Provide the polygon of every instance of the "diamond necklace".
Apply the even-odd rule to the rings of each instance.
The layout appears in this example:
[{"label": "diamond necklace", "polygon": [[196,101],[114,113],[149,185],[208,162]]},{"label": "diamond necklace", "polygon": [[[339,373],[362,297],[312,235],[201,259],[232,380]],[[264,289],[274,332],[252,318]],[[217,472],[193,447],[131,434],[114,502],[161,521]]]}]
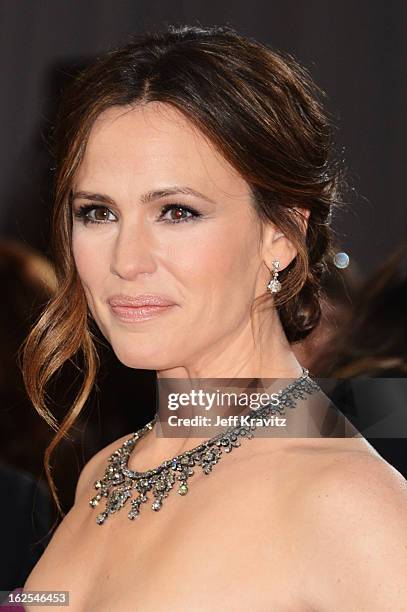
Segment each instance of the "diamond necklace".
[{"label": "diamond necklace", "polygon": [[[277,393],[279,401],[276,405],[268,404],[258,409],[251,409],[245,420],[253,419],[251,424],[231,427],[202,443],[196,447],[161,463],[157,468],[142,472],[130,470],[128,464],[130,456],[137,443],[153,426],[157,420],[158,415],[124,442],[122,446],[109,457],[104,476],[93,484],[98,493],[88,502],[92,508],[96,507],[103,497],[107,497],[105,509],[97,515],[96,522],[100,526],[108,517],[122,508],[131,497],[131,508],[127,515],[130,520],[134,520],[139,514],[141,505],[149,500],[147,493],[151,491],[154,498],[151,508],[155,511],[159,511],[165,499],[178,480],[179,484],[178,493],[183,497],[188,491],[188,478],[194,474],[194,466],[199,464],[204,474],[209,474],[222,456],[240,445],[239,437],[250,439],[254,437],[252,433],[266,417],[277,413],[284,416],[284,408],[295,408],[295,400],[304,399],[306,395],[320,390],[319,386],[308,376],[309,371],[302,366],[303,373],[299,378]],[[138,493],[137,497],[133,498],[134,491]]]}]

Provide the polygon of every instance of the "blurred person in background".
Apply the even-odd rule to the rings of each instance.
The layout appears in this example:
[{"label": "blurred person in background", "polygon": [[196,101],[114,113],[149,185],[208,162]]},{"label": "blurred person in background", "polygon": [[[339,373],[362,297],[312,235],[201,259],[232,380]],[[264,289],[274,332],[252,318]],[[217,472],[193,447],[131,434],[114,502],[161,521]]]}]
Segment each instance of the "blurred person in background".
[{"label": "blurred person in background", "polygon": [[1,492],[0,521],[1,554],[0,561],[0,590],[12,590],[22,584],[43,552],[49,539],[49,532],[52,522],[52,507],[48,485],[41,475],[44,450],[49,440],[49,431],[38,416],[26,394],[20,370],[17,364],[20,346],[41,309],[55,291],[56,281],[52,266],[45,257],[22,243],[12,240],[0,240],[0,282],[2,289],[2,298],[0,302],[0,488]]},{"label": "blurred person in background", "polygon": [[403,240],[383,263],[362,286],[355,301],[352,314],[345,329],[334,338],[327,361],[332,363],[330,369],[325,369],[325,375],[338,380],[338,385],[331,397],[336,404],[351,421],[369,440],[379,453],[383,456],[397,469],[407,477],[407,242]]},{"label": "blurred person in background", "polygon": [[406,377],[407,373],[407,241],[402,241],[383,263],[360,288],[354,296],[351,314],[346,323],[334,336],[331,345],[332,359],[325,359],[325,364],[321,362],[319,366],[322,375],[329,375],[341,378],[363,375],[389,377]]},{"label": "blurred person in background", "polygon": [[[346,315],[342,316],[343,310],[337,315],[340,323],[330,335],[329,342],[323,343],[312,360],[312,371],[318,376],[330,378],[334,386],[329,396],[353,424],[386,459],[407,477],[407,242],[403,240],[365,282],[352,292],[351,299],[347,300]],[[333,300],[331,307],[335,313],[336,301]],[[348,291],[343,291],[344,300]]]}]

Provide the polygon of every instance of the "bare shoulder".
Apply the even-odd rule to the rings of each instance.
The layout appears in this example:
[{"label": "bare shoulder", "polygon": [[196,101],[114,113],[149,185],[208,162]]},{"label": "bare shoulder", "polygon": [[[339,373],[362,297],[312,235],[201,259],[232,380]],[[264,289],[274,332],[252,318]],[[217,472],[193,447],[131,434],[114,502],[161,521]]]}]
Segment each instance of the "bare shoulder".
[{"label": "bare shoulder", "polygon": [[362,445],[354,440],[343,440],[325,447],[321,445],[314,473],[304,482],[303,497],[307,504],[321,499],[321,495],[328,505],[339,502],[343,507],[350,503],[350,510],[369,501],[369,506],[376,499],[382,506],[388,502],[393,509],[395,504],[400,510],[407,505],[407,482],[403,475],[382,457],[369,444]]},{"label": "bare shoulder", "polygon": [[342,608],[350,611],[369,612],[402,611],[407,599],[407,482],[403,475],[377,454],[348,444],[324,453],[318,462],[313,464],[315,470],[306,478],[302,479],[303,486],[298,491],[296,510],[297,522],[291,525],[306,569],[306,586],[308,601],[317,609],[332,611],[339,599],[342,603]]},{"label": "bare shoulder", "polygon": [[103,475],[106,466],[110,455],[120,447],[125,441],[131,437],[131,432],[115,440],[103,448],[90,458],[82,469],[77,483],[75,497],[75,505],[84,493],[88,495],[92,488],[95,481]]}]

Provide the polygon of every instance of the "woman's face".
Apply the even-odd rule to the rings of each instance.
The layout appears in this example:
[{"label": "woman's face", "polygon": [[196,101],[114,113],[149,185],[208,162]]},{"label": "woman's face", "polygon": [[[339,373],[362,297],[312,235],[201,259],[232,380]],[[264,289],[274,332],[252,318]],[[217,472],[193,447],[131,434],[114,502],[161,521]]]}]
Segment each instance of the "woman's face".
[{"label": "woman's face", "polygon": [[[250,308],[255,297],[265,292],[270,273],[262,260],[260,223],[251,205],[248,185],[189,121],[171,106],[161,103],[150,103],[142,107],[132,108],[114,107],[102,114],[93,127],[83,160],[73,184],[73,255],[92,315],[121,362],[133,368],[162,370],[190,365],[213,358],[250,331]],[[140,297],[140,303],[146,302],[145,295],[158,296],[171,305],[156,308],[115,306],[121,300]]]}]

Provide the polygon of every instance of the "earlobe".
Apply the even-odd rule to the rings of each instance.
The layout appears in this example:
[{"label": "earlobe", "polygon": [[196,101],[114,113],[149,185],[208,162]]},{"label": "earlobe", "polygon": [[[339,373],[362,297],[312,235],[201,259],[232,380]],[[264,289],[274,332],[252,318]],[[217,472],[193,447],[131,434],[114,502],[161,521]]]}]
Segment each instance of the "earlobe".
[{"label": "earlobe", "polygon": [[272,274],[273,266],[273,262],[277,260],[279,261],[279,271],[282,271],[294,258],[297,253],[292,244],[281,231],[273,226],[269,226],[264,232],[263,247],[263,261],[268,269]]}]

